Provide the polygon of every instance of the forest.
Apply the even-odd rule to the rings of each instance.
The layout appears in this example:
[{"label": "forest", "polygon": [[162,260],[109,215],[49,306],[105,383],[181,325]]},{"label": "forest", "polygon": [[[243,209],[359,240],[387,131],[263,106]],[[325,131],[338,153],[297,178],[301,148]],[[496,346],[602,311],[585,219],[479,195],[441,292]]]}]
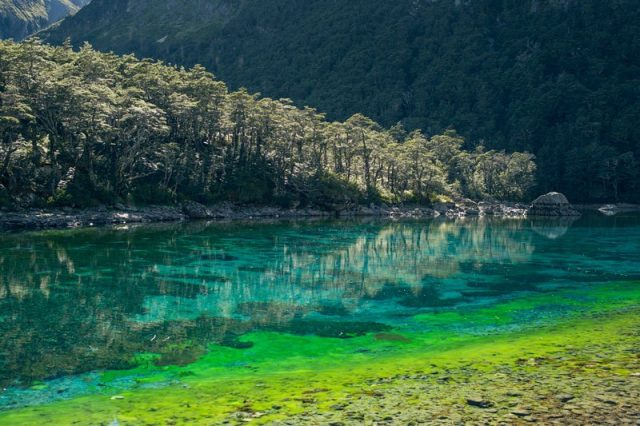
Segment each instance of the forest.
[{"label": "forest", "polygon": [[88,45],[75,52],[69,44],[52,48],[33,38],[23,43],[0,41],[0,203],[7,207],[88,206],[123,202],[136,204],[169,203],[191,200],[209,203],[221,201],[288,206],[315,206],[327,208],[338,205],[378,202],[405,202],[426,203],[448,196],[462,195],[479,199],[488,198],[514,200],[526,198],[534,184],[536,167],[532,153],[489,150],[481,145],[465,151],[465,140],[452,129],[429,138],[419,131],[406,131],[400,124],[386,129],[359,113],[342,122],[328,122],[323,114],[311,108],[296,108],[291,100],[264,98],[245,90],[231,91],[201,66],[186,69],[153,61],[97,52]]},{"label": "forest", "polygon": [[95,0],[77,14],[39,36],[50,43],[61,44],[69,36],[76,47],[88,40],[98,50],[156,58],[187,66],[201,64],[234,89],[242,87],[274,98],[289,97],[299,106],[310,105],[326,113],[329,120],[343,120],[359,112],[388,127],[400,121],[408,130],[421,129],[430,137],[454,127],[465,139],[466,150],[482,144],[489,149],[529,152],[537,156],[536,192],[561,191],[575,202],[640,202],[640,127],[640,8],[637,0],[355,0],[274,0],[270,1],[200,0]]}]

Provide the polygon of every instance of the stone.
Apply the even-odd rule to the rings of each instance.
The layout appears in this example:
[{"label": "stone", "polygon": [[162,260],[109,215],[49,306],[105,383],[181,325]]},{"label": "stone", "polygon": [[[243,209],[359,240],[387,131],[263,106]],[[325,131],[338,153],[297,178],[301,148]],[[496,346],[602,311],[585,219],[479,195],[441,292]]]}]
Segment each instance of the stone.
[{"label": "stone", "polygon": [[478,203],[476,208],[467,208],[467,215],[472,216],[477,210],[477,215],[482,216],[516,217],[525,217],[528,207],[515,203],[507,203],[491,201],[482,201]]},{"label": "stone", "polygon": [[541,196],[533,201],[527,212],[527,216],[580,216],[581,214],[570,205],[568,199],[563,194],[556,192],[551,192]]},{"label": "stone", "polygon": [[535,205],[565,205],[569,204],[569,202],[565,195],[557,192],[551,192],[544,195],[538,197],[533,203]]},{"label": "stone", "polygon": [[519,417],[526,417],[531,415],[531,413],[529,410],[522,408],[517,408],[513,410],[512,409],[511,413]]},{"label": "stone", "polygon": [[456,197],[455,202],[456,207],[464,209],[478,209],[478,203],[470,199],[466,198],[457,198]]},{"label": "stone", "polygon": [[559,401],[560,401],[564,403],[568,402],[576,398],[573,395],[569,394],[561,394],[556,397]]},{"label": "stone", "polygon": [[493,406],[493,403],[480,396],[474,396],[466,398],[467,404],[474,407],[483,408],[489,408]]},{"label": "stone", "polygon": [[204,219],[211,218],[212,216],[211,212],[203,205],[199,203],[192,201],[187,201],[182,204],[182,211],[188,218],[195,219]]},{"label": "stone", "polygon": [[457,207],[454,203],[437,203],[433,205],[433,209],[442,215],[447,214],[447,212],[452,211]]}]

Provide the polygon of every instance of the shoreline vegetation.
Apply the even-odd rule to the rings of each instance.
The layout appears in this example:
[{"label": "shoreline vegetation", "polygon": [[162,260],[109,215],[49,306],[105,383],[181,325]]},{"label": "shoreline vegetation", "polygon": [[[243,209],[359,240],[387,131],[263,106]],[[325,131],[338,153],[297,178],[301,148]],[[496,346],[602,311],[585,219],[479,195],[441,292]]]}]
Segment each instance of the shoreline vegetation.
[{"label": "shoreline vegetation", "polygon": [[387,129],[359,113],[344,122],[328,122],[323,114],[311,108],[296,108],[290,99],[273,100],[242,90],[233,92],[200,65],[188,70],[153,61],[96,52],[88,45],[75,52],[69,44],[53,48],[33,39],[20,43],[0,40],[0,208],[91,208],[102,205],[178,205],[191,201],[207,205],[225,202],[241,205],[271,205],[286,210],[299,209],[341,210],[344,206],[378,204],[428,204],[457,197],[519,201],[528,198],[535,184],[536,163],[531,153],[488,150],[482,145],[472,146],[452,129],[436,135],[406,130],[400,125]]}]

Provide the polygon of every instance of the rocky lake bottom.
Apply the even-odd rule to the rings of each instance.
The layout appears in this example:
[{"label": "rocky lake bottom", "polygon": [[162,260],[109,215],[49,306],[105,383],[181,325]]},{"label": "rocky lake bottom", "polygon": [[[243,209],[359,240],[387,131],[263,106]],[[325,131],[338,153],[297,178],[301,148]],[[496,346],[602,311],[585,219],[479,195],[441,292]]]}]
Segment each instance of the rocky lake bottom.
[{"label": "rocky lake bottom", "polygon": [[391,220],[329,220],[264,223],[198,223],[15,233],[0,236],[0,385],[0,424],[156,425],[173,424],[528,424],[639,424],[640,384],[640,217],[631,214],[614,217],[586,216],[570,222],[486,218]]}]

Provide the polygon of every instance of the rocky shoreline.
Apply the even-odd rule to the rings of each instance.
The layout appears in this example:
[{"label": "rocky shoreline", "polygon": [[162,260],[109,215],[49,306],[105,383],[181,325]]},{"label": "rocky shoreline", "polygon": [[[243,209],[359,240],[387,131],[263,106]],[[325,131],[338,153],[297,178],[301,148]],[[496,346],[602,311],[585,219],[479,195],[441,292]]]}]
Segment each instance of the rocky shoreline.
[{"label": "rocky shoreline", "polygon": [[[568,425],[603,424],[618,425],[637,424],[640,414],[637,402],[640,397],[640,364],[637,358],[621,355],[609,358],[600,355],[609,351],[607,347],[595,345],[543,357],[517,360],[514,364],[501,365],[490,374],[481,368],[470,365],[429,373],[412,371],[369,381],[362,390],[357,388],[331,406],[331,410],[320,409],[310,401],[303,413],[273,424],[282,425],[322,425],[345,426],[350,424],[395,425],[415,425],[424,424],[447,425],[511,425],[540,424]],[[241,412],[231,416],[228,423],[232,424],[250,416]],[[611,373],[621,369],[635,372],[630,374]],[[576,365],[568,370],[567,365]]]},{"label": "rocky shoreline", "polygon": [[111,208],[104,207],[88,209],[32,209],[14,212],[0,212],[0,230],[8,231],[87,227],[126,224],[177,222],[191,220],[245,220],[275,218],[287,219],[308,218],[355,217],[426,218],[442,216],[451,217],[490,215],[515,217],[519,216],[523,217],[526,211],[521,205],[503,204],[491,204],[483,205],[479,208],[449,203],[437,204],[433,208],[413,206],[361,206],[335,211],[310,208],[304,209],[286,209],[275,207],[252,207],[238,206],[227,203],[206,207],[197,203],[189,202],[179,206],[157,206],[137,207],[118,206]]},{"label": "rocky shoreline", "polygon": [[111,208],[101,207],[86,209],[31,209],[20,211],[0,211],[0,230],[9,231],[71,228],[144,223],[177,222],[191,220],[246,220],[276,218],[286,219],[309,218],[353,217],[408,218],[430,218],[439,217],[452,218],[482,216],[491,216],[513,218],[524,218],[528,216],[580,216],[579,210],[598,210],[604,214],[614,214],[618,212],[640,211],[640,206],[627,204],[623,205],[571,206],[562,194],[552,193],[540,197],[531,204],[490,201],[477,201],[461,198],[449,203],[437,203],[429,207],[421,206],[399,206],[377,205],[343,207],[339,209],[302,208],[292,209],[264,206],[260,207],[242,206],[226,203],[208,206],[193,202],[186,202],[179,206],[158,206],[136,207],[117,205]]}]

